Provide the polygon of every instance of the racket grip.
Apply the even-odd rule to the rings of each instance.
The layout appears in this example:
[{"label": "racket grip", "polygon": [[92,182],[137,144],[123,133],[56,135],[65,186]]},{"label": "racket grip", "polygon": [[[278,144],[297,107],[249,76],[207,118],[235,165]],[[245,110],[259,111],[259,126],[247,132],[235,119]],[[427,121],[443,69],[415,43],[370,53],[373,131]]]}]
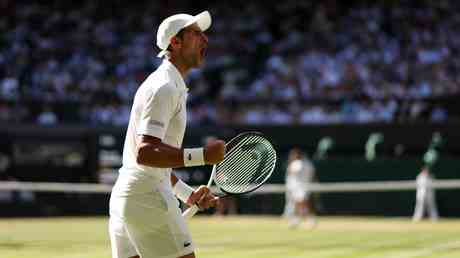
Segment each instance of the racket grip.
[{"label": "racket grip", "polygon": [[184,211],[182,215],[185,219],[189,219],[195,215],[199,210],[199,207],[196,205],[194,205],[192,206],[185,211]]}]

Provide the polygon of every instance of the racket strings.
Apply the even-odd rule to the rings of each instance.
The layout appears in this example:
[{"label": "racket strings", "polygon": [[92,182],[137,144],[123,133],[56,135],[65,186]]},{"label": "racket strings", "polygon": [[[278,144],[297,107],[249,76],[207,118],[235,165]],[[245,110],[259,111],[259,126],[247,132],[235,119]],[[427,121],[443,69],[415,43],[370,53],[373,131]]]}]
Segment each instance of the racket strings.
[{"label": "racket strings", "polygon": [[[245,174],[248,176],[241,178],[240,174],[234,176],[236,177],[240,177],[240,180],[235,180],[232,182],[226,182],[224,183],[226,184],[221,186],[228,192],[240,193],[249,191],[254,188],[258,187],[262,182],[264,182],[268,174],[264,170],[264,174],[262,174],[254,180],[250,178],[254,178],[254,176],[249,173]],[[259,179],[263,179],[261,180],[259,182]]]},{"label": "racket strings", "polygon": [[234,175],[228,175],[228,176],[236,179],[225,183],[225,187],[227,191],[238,192],[243,192],[247,191],[252,188],[257,187],[259,184],[264,182],[266,177],[270,174],[271,170],[269,166],[267,166],[263,169],[258,172],[254,167],[249,167],[241,168],[241,173],[237,173]]},{"label": "racket strings", "polygon": [[[264,160],[262,160],[258,163],[251,160],[238,159],[237,155],[234,155],[234,159],[228,162],[232,164],[225,167],[230,171],[235,171],[243,176],[239,177],[235,177],[235,183],[242,183],[248,181],[255,183],[257,183],[259,179],[263,179],[263,176],[268,172],[270,172],[270,167],[265,165],[261,172],[255,169],[261,166],[260,162],[264,162],[267,163],[267,161],[274,160],[274,154],[271,158],[266,156]],[[235,168],[235,166],[241,166],[238,171]],[[254,176],[258,174],[260,174],[255,178],[254,180]],[[262,154],[268,155],[266,152]]]},{"label": "racket strings", "polygon": [[243,140],[230,151],[223,163],[219,164],[219,165],[223,170],[223,168],[227,169],[224,171],[233,171],[240,172],[234,168],[237,166],[241,170],[244,168],[248,168],[247,165],[257,165],[257,163],[248,163],[245,159],[249,159],[248,153],[242,151],[240,147],[245,145],[246,144],[250,144],[254,143],[254,140],[248,137],[247,139]]},{"label": "racket strings", "polygon": [[250,191],[265,182],[272,172],[276,161],[276,153],[268,140],[258,135],[251,135],[244,138],[232,147],[226,155],[224,161],[217,166],[215,181],[223,190],[232,193],[242,193]]}]

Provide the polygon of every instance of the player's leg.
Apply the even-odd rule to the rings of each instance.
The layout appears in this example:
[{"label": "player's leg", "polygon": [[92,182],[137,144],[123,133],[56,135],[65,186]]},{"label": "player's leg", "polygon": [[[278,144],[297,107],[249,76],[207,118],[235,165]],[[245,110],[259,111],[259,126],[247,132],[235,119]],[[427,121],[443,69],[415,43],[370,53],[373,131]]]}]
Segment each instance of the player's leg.
[{"label": "player's leg", "polygon": [[306,195],[309,197],[305,200],[305,205],[306,215],[308,222],[309,226],[312,228],[316,227],[317,223],[316,212],[315,214],[314,206],[312,200],[312,198],[310,198],[310,195]]},{"label": "player's leg", "polygon": [[123,208],[125,199],[111,196],[110,201],[110,210],[109,229],[110,243],[111,241],[112,258],[128,258],[126,257],[135,258],[139,258],[136,250],[130,239],[127,231],[126,230],[125,223],[121,216],[121,212]]},{"label": "player's leg", "polygon": [[423,213],[423,203],[421,201],[417,201],[416,204],[413,216],[413,221],[420,221],[422,217]]},{"label": "player's leg", "polygon": [[305,199],[306,193],[305,189],[297,187],[297,188],[293,189],[291,196],[294,206],[293,216],[290,221],[290,227],[296,227],[300,224],[303,217],[305,217],[305,207],[306,209],[305,203]]},{"label": "player's leg", "polygon": [[299,218],[297,217],[296,210],[296,201],[294,198],[294,193],[293,189],[289,188],[286,189],[285,200],[286,200],[284,212],[283,216],[285,216],[288,220],[289,227],[296,227],[299,223]]},{"label": "player's leg", "polygon": [[419,194],[417,194],[416,199],[416,203],[413,216],[413,221],[419,221],[421,220],[423,216],[424,205],[424,197]]},{"label": "player's leg", "polygon": [[150,193],[140,194],[130,198],[126,206],[125,213],[126,229],[140,257],[144,258],[167,257],[194,257],[194,246],[187,225],[181,214],[177,200],[169,189],[164,191],[159,187]]},{"label": "player's leg", "polygon": [[124,223],[117,219],[112,217],[109,221],[109,231],[112,253],[112,258],[138,257],[137,252],[133,244],[132,244],[124,227]]},{"label": "player's leg", "polygon": [[291,228],[295,228],[299,226],[302,220],[303,215],[304,205],[302,201],[297,200],[293,200],[293,213],[289,220],[289,225]]},{"label": "player's leg", "polygon": [[192,254],[188,254],[183,256],[177,257],[180,258],[195,258],[195,254],[194,253],[190,253]]},{"label": "player's leg", "polygon": [[292,217],[294,212],[294,202],[291,195],[291,190],[287,188],[285,194],[285,205],[283,213],[283,217],[288,218],[288,219]]},{"label": "player's leg", "polygon": [[434,193],[429,193],[427,197],[427,205],[429,216],[432,221],[437,221],[439,218],[439,216],[435,199]]},{"label": "player's leg", "polygon": [[302,219],[306,217],[308,213],[307,202],[304,198],[303,200],[299,200],[297,204],[296,211],[297,215]]}]

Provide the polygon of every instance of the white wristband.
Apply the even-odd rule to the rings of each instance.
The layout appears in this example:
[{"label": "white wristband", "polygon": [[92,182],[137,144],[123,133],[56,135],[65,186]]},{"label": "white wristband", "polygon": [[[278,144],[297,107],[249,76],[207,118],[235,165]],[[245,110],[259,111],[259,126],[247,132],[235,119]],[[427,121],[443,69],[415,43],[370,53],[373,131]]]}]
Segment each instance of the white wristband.
[{"label": "white wristband", "polygon": [[185,148],[183,152],[184,165],[185,167],[196,166],[200,166],[205,165],[204,156],[204,149],[202,148]]},{"label": "white wristband", "polygon": [[178,198],[186,204],[188,199],[194,191],[194,189],[180,180],[178,180],[174,186],[173,189],[173,191]]}]

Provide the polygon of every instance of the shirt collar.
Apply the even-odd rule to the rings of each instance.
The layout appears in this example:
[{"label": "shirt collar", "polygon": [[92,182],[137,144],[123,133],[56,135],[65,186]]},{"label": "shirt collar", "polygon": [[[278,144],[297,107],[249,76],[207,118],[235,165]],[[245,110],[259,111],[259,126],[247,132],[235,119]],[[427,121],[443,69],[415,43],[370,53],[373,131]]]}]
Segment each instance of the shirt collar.
[{"label": "shirt collar", "polygon": [[187,91],[189,90],[185,83],[185,82],[181,74],[174,64],[169,61],[170,60],[164,59],[161,65],[162,66],[166,69],[169,74],[173,76],[174,81],[179,88],[185,91]]}]

